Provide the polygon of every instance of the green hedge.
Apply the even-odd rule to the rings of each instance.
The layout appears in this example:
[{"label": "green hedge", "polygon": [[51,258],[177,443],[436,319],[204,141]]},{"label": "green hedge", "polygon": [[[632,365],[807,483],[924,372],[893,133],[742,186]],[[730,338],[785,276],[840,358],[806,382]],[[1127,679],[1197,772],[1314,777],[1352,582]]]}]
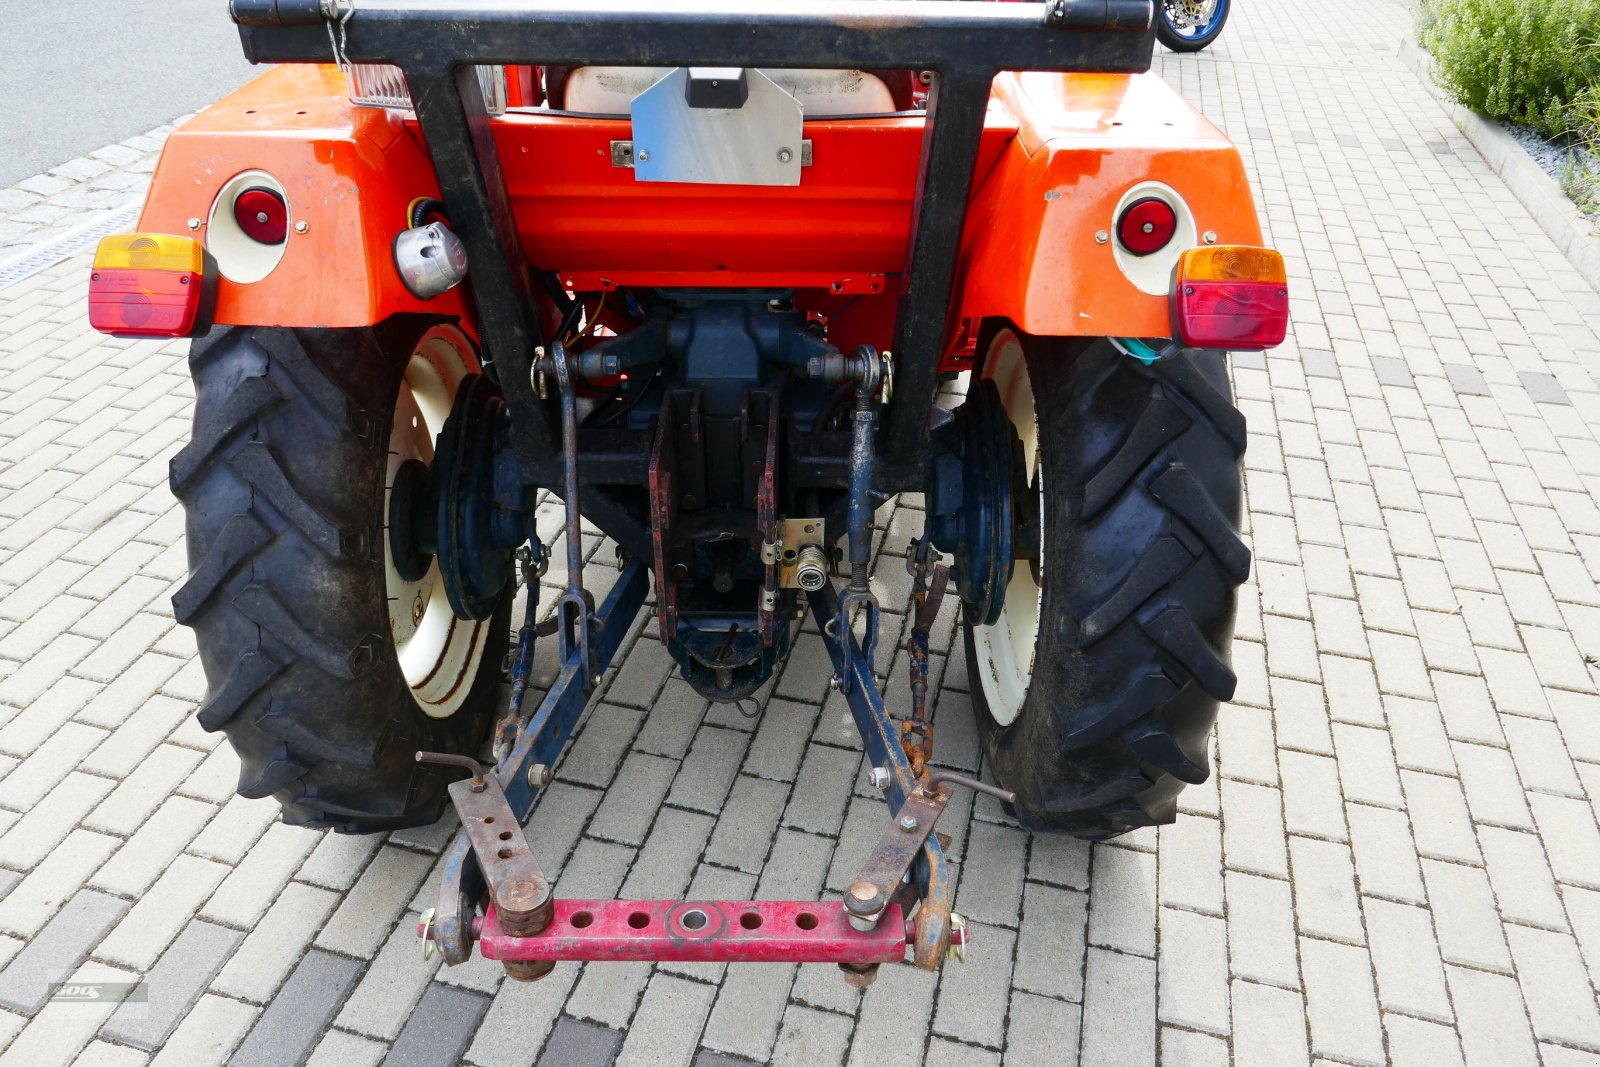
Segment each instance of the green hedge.
[{"label": "green hedge", "polygon": [[1469,107],[1491,117],[1528,125],[1551,137],[1581,132],[1585,116],[1574,105],[1600,83],[1600,0],[1430,0],[1420,27],[1421,42],[1434,54],[1439,80]]}]

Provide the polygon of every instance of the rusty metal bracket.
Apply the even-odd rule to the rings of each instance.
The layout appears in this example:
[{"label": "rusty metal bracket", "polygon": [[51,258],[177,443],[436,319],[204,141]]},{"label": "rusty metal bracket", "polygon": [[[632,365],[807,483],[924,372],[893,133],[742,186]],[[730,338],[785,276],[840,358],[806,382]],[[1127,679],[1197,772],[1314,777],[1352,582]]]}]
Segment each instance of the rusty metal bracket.
[{"label": "rusty metal bracket", "polygon": [[[498,779],[467,757],[443,753],[417,752],[416,761],[462,766],[470,764],[475,777],[452,783],[448,789],[503,930],[518,937],[538,934],[549,925],[553,903],[552,887],[541,872]],[[506,960],[507,976],[520,980],[535,980],[551,972],[553,962]]]}]

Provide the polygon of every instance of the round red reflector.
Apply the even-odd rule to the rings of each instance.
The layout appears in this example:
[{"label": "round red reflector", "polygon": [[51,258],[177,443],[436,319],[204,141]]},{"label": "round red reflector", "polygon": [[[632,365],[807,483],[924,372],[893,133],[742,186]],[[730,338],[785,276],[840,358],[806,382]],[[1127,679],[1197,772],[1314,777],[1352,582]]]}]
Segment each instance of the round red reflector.
[{"label": "round red reflector", "polygon": [[1149,255],[1162,249],[1171,241],[1176,231],[1177,217],[1174,208],[1164,200],[1154,197],[1148,197],[1136,201],[1125,210],[1117,224],[1118,239],[1126,250],[1136,256]]},{"label": "round red reflector", "polygon": [[283,243],[287,237],[288,222],[287,207],[282,197],[270,189],[256,187],[245,190],[236,198],[233,209],[235,220],[240,228],[248,237],[262,244],[274,245]]}]

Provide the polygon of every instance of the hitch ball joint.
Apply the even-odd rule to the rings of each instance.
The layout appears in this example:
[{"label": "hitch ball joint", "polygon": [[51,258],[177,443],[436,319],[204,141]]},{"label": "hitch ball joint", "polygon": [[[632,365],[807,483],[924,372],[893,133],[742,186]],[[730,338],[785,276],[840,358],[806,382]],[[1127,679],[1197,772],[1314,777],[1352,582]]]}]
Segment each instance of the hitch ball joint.
[{"label": "hitch ball joint", "polygon": [[458,285],[467,272],[467,257],[463,243],[443,222],[435,222],[401,231],[395,239],[394,256],[398,272],[407,289],[420,299],[429,300]]}]

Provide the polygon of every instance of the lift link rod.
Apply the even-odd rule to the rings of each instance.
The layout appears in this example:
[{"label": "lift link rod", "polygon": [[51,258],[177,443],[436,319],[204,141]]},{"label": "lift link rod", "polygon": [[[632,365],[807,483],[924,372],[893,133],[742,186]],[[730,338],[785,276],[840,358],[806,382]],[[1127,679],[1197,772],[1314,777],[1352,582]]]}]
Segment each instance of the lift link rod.
[{"label": "lift link rod", "polygon": [[876,349],[869,345],[860,345],[850,357],[826,361],[831,365],[820,374],[813,368],[813,376],[854,381],[856,393],[852,421],[852,437],[848,499],[848,526],[850,578],[846,591],[839,597],[835,615],[829,623],[844,655],[844,668],[836,675],[842,692],[848,693],[853,682],[851,659],[856,653],[855,645],[848,638],[858,611],[863,617],[863,634],[859,650],[871,673],[878,640],[879,604],[869,585],[872,539],[872,494],[875,470],[877,413],[874,400],[883,377],[884,362]]},{"label": "lift link rod", "polygon": [[[931,628],[938,615],[949,579],[949,569],[939,562],[939,555],[924,538],[911,541],[906,566],[913,578],[909,613],[913,622],[905,647],[908,657],[912,706],[909,717],[900,721],[900,741],[914,776],[921,777],[933,754],[934,728],[927,715],[929,639]],[[931,574],[931,589],[928,581]]]},{"label": "lift link rod", "polygon": [[538,369],[543,370],[547,362],[557,382],[560,395],[564,487],[567,587],[558,602],[562,661],[568,662],[575,650],[578,654],[584,692],[593,691],[600,665],[591,648],[591,632],[602,624],[596,617],[593,597],[583,585],[583,558],[579,494],[576,393],[573,367],[563,342],[552,341],[552,356],[538,361]]}]

